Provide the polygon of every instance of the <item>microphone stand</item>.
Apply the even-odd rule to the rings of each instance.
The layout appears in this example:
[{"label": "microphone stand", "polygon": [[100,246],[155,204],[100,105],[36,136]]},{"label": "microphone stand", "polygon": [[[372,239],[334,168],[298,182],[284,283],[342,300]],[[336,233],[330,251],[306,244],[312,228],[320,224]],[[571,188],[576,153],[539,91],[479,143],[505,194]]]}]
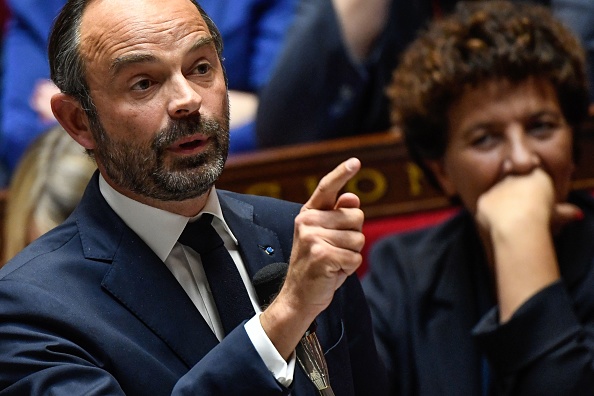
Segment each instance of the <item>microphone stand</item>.
[{"label": "microphone stand", "polygon": [[[321,396],[335,396],[330,384],[327,364],[322,349],[315,331],[317,326],[315,320],[310,326],[300,341],[296,348],[296,352],[297,360],[308,377],[317,388]],[[282,286],[288,269],[288,263],[273,263],[259,270],[254,277],[253,282],[262,307],[269,305]]]},{"label": "microphone stand", "polygon": [[298,361],[310,379],[314,384],[322,396],[334,396],[334,393],[330,385],[327,364],[317,336],[315,332],[315,321],[302,338],[296,348],[296,353]]}]

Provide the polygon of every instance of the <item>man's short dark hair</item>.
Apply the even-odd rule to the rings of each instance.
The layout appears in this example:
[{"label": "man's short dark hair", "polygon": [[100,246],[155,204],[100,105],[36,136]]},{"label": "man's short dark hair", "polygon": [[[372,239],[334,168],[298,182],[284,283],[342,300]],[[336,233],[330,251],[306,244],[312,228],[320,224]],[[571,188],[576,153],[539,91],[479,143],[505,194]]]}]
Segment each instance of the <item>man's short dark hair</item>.
[{"label": "man's short dark hair", "polygon": [[[51,79],[62,92],[71,96],[78,100],[81,105],[92,117],[96,117],[96,111],[91,98],[86,78],[86,65],[80,51],[80,27],[84,11],[91,2],[101,0],[68,0],[54,22],[49,39],[48,51]],[[220,32],[212,20],[195,0],[187,0],[195,5],[205,22],[214,41],[215,46],[222,66],[222,55],[223,45]]]}]

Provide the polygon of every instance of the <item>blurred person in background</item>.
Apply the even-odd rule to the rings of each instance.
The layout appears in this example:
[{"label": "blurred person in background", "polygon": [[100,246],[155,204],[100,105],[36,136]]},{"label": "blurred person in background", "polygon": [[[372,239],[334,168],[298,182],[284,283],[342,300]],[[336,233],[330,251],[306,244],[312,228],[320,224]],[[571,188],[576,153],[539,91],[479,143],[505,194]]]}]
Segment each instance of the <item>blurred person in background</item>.
[{"label": "blurred person in background", "polygon": [[255,121],[258,104],[258,94],[267,83],[277,59],[285,43],[286,34],[295,16],[298,0],[201,0],[200,4],[218,26],[224,42],[223,55],[229,86],[231,134],[230,154],[253,150],[257,147],[255,135]]},{"label": "blurred person in background", "polygon": [[[0,60],[2,56],[4,44],[4,37],[7,23],[9,15],[9,11],[5,0],[0,0]],[[5,166],[0,163],[0,189],[7,184],[8,172]],[[0,61],[0,77],[2,74],[2,64]],[[2,91],[2,81],[0,78],[0,94]],[[1,126],[2,112],[0,107],[0,124]]]},{"label": "blurred person in background", "polygon": [[446,194],[461,203],[462,211],[443,223],[423,230],[388,236],[371,247],[369,271],[362,282],[372,313],[376,343],[389,372],[391,395],[594,395],[594,252],[591,241],[594,234],[594,200],[588,192],[570,191],[575,164],[576,136],[587,115],[589,102],[583,50],[577,38],[547,8],[501,1],[460,3],[454,14],[434,23],[406,50],[389,87],[393,123],[404,132],[406,144],[413,159]]},{"label": "blurred person in background", "polygon": [[[269,80],[261,91],[256,122],[256,135],[259,148],[289,145],[386,131],[390,130],[389,101],[384,92],[390,83],[392,71],[397,65],[403,50],[431,20],[438,19],[452,10],[459,0],[300,0],[297,15],[286,39],[286,43]],[[594,28],[594,0],[514,0],[513,2],[528,2],[551,6],[567,24],[582,36],[588,48],[589,58],[594,58],[594,40],[591,33]]]},{"label": "blurred person in background", "polygon": [[549,0],[553,13],[580,37],[583,46],[586,52],[586,66],[588,73],[591,108],[594,101],[594,1],[590,0]]},{"label": "blurred person in background", "polygon": [[[49,98],[55,91],[51,89],[53,85],[49,82],[49,68],[47,58],[47,50],[48,36],[52,22],[66,0],[6,0],[10,13],[3,44],[2,73],[2,90],[0,98],[0,110],[2,114],[2,121],[0,131],[0,162],[6,169],[6,182],[8,182],[23,153],[36,137],[57,123],[49,109]],[[41,105],[41,111],[37,110]]]},{"label": "blurred person in background", "polygon": [[76,207],[96,167],[93,161],[87,156],[82,148],[59,126],[55,126],[38,137],[25,152],[16,168],[14,176],[9,186],[3,228],[2,263],[5,263],[35,239],[63,222]]}]

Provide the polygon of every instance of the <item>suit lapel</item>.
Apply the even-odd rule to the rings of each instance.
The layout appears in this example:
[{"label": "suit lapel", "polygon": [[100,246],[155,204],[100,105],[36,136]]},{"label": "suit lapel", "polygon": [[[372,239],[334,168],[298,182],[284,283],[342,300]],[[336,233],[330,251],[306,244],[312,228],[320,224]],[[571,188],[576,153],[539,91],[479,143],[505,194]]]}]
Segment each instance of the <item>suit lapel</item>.
[{"label": "suit lapel", "polygon": [[144,243],[136,234],[130,231],[122,239],[122,244],[115,256],[112,267],[103,280],[102,286],[107,290],[141,320],[173,350],[186,364],[189,368],[193,366],[206,354],[219,343],[217,338],[181,286],[166,266]]},{"label": "suit lapel", "polygon": [[276,234],[271,230],[254,223],[254,219],[253,206],[249,204],[219,194],[219,198],[225,220],[239,242],[239,250],[247,270],[252,279],[257,271],[266,265],[278,262],[288,262],[289,258],[283,250]]},{"label": "suit lapel", "polygon": [[132,230],[128,228],[107,203],[99,191],[97,174],[92,179],[76,211],[77,220],[85,257],[92,260],[112,261],[112,265],[103,280],[102,287],[130,311],[168,345],[173,352],[190,368],[219,342],[179,283],[164,264]]},{"label": "suit lapel", "polygon": [[440,390],[429,394],[452,395],[461,395],[480,394],[481,384],[481,360],[472,338],[471,331],[478,319],[478,309],[474,289],[481,286],[475,284],[471,266],[483,265],[482,259],[477,260],[476,251],[469,243],[468,233],[462,233],[447,251],[436,260],[436,266],[430,275],[435,280],[433,293],[427,296],[427,305],[421,308],[426,314],[426,324],[421,326],[426,329],[426,334],[417,334],[420,366],[421,389]]},{"label": "suit lapel", "polygon": [[[117,252],[113,255],[113,265],[103,281],[103,286],[152,330],[156,334],[190,367],[194,366],[200,359],[219,343],[212,331],[175,278],[163,263],[144,243],[134,232],[124,225]],[[221,205],[228,225],[241,243],[239,247],[245,264],[251,277],[261,268],[270,263],[283,260],[284,256],[275,234],[269,230],[252,223],[253,211],[251,205],[233,202],[233,206],[222,200]],[[266,248],[270,248],[271,254],[266,253]]]}]

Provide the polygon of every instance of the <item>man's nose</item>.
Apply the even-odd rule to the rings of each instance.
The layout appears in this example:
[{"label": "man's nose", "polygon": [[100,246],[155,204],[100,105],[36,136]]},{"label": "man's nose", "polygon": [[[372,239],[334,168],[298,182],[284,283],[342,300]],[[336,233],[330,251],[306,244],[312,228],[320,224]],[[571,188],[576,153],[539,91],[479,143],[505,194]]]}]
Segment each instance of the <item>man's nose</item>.
[{"label": "man's nose", "polygon": [[202,98],[196,90],[192,83],[182,75],[179,75],[171,80],[169,89],[170,97],[168,104],[168,112],[171,118],[180,118],[185,117],[196,112],[201,108]]}]

